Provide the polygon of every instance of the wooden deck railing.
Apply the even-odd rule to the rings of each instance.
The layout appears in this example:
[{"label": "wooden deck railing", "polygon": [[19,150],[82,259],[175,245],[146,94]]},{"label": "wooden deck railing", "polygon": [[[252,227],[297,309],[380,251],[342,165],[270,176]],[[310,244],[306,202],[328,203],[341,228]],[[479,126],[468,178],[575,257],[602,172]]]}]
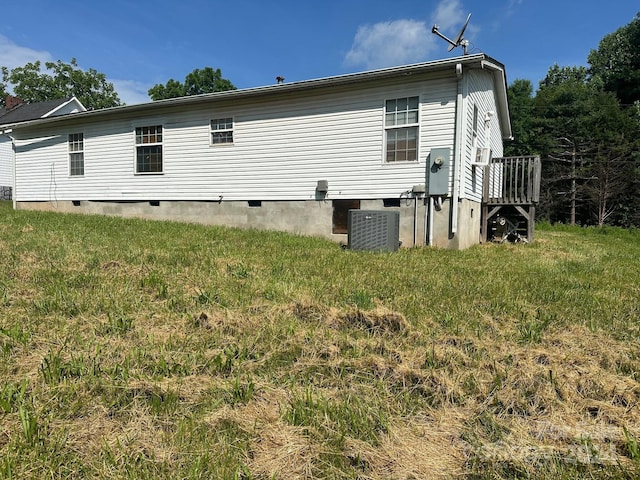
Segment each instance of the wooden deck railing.
[{"label": "wooden deck railing", "polygon": [[539,198],[541,167],[540,158],[535,156],[523,156],[521,157],[510,157],[494,158],[484,167],[483,190],[483,203],[493,205],[528,205],[537,203]]}]

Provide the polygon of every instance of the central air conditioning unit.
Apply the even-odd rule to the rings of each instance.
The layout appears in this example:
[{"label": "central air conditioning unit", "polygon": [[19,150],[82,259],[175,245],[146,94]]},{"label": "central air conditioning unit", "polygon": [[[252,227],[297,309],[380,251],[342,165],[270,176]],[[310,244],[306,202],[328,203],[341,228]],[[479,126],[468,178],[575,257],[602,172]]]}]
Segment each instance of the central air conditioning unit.
[{"label": "central air conditioning unit", "polygon": [[348,211],[348,248],[354,250],[397,251],[400,245],[399,238],[399,211],[380,211],[352,209]]}]

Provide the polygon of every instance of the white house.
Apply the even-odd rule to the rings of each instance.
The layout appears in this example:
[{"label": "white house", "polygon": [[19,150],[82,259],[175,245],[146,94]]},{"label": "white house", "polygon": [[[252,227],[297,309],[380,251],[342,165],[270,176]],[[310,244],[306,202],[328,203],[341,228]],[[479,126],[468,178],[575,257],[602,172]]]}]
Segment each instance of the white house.
[{"label": "white house", "polygon": [[483,168],[478,165],[503,154],[503,140],[511,136],[504,65],[482,53],[441,60],[319,79],[180,98],[41,119],[10,125],[16,153],[14,200],[16,208],[108,214],[278,230],[327,237],[341,242],[347,239],[347,212],[352,209],[400,212],[399,237],[403,246],[428,244],[451,248],[465,248],[480,241]]},{"label": "white house", "polygon": [[0,110],[0,199],[11,199],[13,184],[13,176],[14,154],[10,126],[36,119],[64,115],[77,112],[86,111],[85,107],[75,97],[59,99],[44,102],[26,103],[16,96],[6,96],[5,109]]}]

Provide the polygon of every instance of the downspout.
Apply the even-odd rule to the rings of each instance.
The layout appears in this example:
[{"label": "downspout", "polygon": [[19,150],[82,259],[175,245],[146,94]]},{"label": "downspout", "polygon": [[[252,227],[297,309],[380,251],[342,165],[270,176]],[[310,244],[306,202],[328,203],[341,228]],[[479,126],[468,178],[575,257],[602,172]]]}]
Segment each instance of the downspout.
[{"label": "downspout", "polygon": [[16,154],[16,149],[15,138],[8,134],[12,131],[6,134],[11,139],[12,149],[12,193],[11,191],[13,209],[16,210],[17,206],[16,195],[16,163],[17,159]]},{"label": "downspout", "polygon": [[457,88],[455,131],[454,162],[453,183],[453,187],[451,203],[451,230],[452,236],[457,233],[458,223],[458,206],[460,186],[460,180],[463,155],[462,156],[463,138],[463,121],[464,117],[463,112],[464,105],[463,100],[463,68],[461,63],[456,64]]},{"label": "downspout", "polygon": [[414,229],[413,234],[413,247],[417,247],[418,222],[418,209],[417,205],[418,197],[417,195],[414,195],[414,203],[413,224]]},{"label": "downspout", "polygon": [[433,226],[434,204],[433,196],[429,196],[428,201],[428,208],[424,211],[426,211],[425,215],[428,215],[428,227],[427,225],[428,232],[427,245],[432,246],[433,244]]}]

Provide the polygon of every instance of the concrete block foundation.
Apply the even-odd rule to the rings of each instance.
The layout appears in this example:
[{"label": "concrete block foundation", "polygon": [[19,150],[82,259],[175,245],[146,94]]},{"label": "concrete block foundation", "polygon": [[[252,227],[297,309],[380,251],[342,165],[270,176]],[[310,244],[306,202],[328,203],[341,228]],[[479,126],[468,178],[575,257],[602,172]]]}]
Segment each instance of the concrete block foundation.
[{"label": "concrete block foundation", "polygon": [[[77,213],[140,218],[154,220],[165,220],[243,228],[282,231],[300,235],[316,236],[347,244],[348,238],[347,233],[335,233],[333,201],[328,200],[291,201],[99,201],[16,202],[16,209],[53,211],[64,213]],[[445,199],[440,209],[433,211],[433,222],[432,246],[453,249],[463,249],[480,242],[480,205],[474,202],[465,201],[459,202],[458,231],[453,235],[450,228],[451,222],[450,199]],[[427,245],[428,203],[425,199],[410,198],[392,202],[382,199],[360,201],[360,208],[367,210],[395,210],[400,212],[400,241],[403,248]]]}]

